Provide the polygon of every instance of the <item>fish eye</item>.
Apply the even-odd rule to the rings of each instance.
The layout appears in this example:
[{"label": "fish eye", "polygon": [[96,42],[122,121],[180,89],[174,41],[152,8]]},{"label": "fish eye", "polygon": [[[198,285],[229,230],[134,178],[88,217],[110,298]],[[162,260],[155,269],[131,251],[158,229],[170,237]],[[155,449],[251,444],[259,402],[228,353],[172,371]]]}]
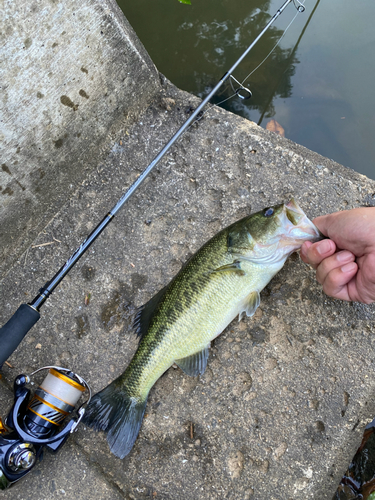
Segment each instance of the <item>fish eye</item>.
[{"label": "fish eye", "polygon": [[263,214],[266,217],[271,217],[274,213],[274,209],[272,208],[269,208],[265,209],[265,210]]}]

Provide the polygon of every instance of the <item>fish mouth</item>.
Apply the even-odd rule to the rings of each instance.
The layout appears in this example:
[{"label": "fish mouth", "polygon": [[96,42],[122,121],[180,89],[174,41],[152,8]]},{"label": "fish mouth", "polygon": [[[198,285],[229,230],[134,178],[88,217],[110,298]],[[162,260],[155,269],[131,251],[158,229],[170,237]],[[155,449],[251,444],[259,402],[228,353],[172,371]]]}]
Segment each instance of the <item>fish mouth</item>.
[{"label": "fish mouth", "polygon": [[282,223],[285,230],[286,239],[284,240],[286,245],[290,245],[298,247],[301,246],[304,241],[319,241],[325,237],[312,222],[293,198],[288,203],[284,204],[282,213],[280,214]]}]

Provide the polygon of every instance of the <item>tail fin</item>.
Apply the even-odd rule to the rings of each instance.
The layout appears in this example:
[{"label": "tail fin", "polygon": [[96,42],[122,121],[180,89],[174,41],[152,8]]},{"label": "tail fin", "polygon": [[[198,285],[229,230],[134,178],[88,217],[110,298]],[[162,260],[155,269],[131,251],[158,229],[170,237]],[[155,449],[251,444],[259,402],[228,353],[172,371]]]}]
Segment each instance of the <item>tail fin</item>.
[{"label": "tail fin", "polygon": [[122,387],[120,390],[113,382],[94,396],[88,406],[83,421],[89,426],[97,430],[101,430],[107,432],[107,439],[112,453],[122,459],[130,452],[138,435],[145,410],[147,399],[143,400],[139,400],[132,396],[129,396],[126,392],[126,388]]}]

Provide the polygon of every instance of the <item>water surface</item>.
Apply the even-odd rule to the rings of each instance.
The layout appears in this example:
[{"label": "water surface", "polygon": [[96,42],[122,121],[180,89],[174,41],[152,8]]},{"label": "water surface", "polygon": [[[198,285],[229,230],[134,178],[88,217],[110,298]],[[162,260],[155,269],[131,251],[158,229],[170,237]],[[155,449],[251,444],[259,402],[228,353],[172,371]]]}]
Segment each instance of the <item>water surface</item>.
[{"label": "water surface", "polygon": [[[222,104],[224,108],[254,121],[264,127],[273,118],[285,129],[285,136],[321,154],[370,177],[375,179],[375,142],[374,137],[375,107],[374,88],[375,74],[374,55],[375,31],[373,27],[375,16],[375,0],[352,2],[348,0],[306,0],[306,11],[298,16],[277,48],[267,60],[246,82],[253,94],[250,100],[231,99]],[[118,0],[119,4],[152,58],[158,69],[180,88],[203,98],[241,54],[282,4],[282,0],[192,0],[192,6],[181,4],[176,0]],[[236,70],[234,76],[241,82],[266,57],[296,13],[295,7],[291,4]],[[215,100],[216,104],[233,94],[233,88],[229,84]]]}]

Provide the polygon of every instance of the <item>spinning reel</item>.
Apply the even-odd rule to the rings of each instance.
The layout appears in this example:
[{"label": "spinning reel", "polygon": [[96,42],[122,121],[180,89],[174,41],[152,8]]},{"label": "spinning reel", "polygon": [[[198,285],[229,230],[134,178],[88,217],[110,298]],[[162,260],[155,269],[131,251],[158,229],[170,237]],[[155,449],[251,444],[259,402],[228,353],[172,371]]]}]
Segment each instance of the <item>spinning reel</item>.
[{"label": "spinning reel", "polygon": [[[85,412],[84,405],[88,404],[91,398],[91,392],[90,388],[84,379],[68,369],[52,366],[47,366],[37,370],[29,376],[22,374],[16,377],[14,384],[14,403],[5,421],[5,426],[0,419],[0,490],[6,489],[30,472],[39,458],[41,461],[43,448],[56,452],[61,448],[71,433],[75,431]],[[25,387],[31,380],[32,376],[46,368],[50,371],[31,397],[31,390]],[[61,430],[61,426],[65,420],[73,411],[81,395],[87,390],[89,394],[88,400],[77,409],[75,418],[71,418]]]}]

